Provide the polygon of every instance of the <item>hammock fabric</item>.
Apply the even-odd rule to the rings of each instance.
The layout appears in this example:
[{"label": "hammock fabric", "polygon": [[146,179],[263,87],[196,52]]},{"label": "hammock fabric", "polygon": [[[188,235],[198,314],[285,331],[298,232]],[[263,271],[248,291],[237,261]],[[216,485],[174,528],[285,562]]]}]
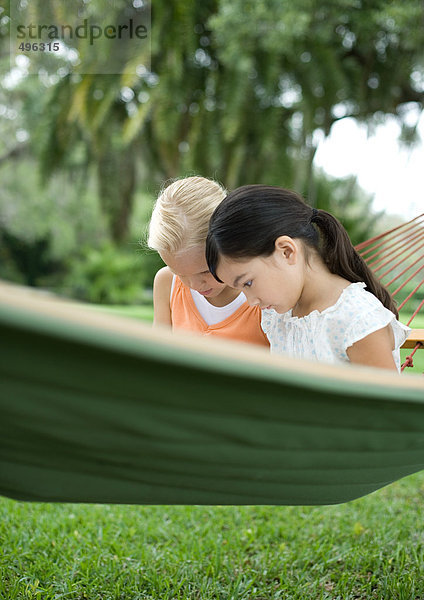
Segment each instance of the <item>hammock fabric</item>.
[{"label": "hammock fabric", "polygon": [[244,345],[158,331],[132,320],[108,316],[3,283],[0,287],[0,494],[19,500],[157,504],[266,504],[281,505],[342,503],[369,493],[411,473],[424,469],[424,385],[421,376],[407,376],[365,367],[335,367],[269,355],[267,351]]}]

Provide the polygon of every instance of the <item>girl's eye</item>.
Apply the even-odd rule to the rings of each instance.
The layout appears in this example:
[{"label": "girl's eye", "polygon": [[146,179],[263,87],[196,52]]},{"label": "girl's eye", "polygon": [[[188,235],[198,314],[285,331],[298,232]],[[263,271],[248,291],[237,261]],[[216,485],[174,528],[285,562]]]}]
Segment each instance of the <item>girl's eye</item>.
[{"label": "girl's eye", "polygon": [[252,283],[252,280],[249,280],[243,284],[243,287],[249,287],[247,288],[251,287]]}]

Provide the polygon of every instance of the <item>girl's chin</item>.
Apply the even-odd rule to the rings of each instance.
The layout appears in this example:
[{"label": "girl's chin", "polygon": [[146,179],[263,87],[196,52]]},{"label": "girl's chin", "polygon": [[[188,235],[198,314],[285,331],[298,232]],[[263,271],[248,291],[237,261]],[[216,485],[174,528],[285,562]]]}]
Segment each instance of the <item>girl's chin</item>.
[{"label": "girl's chin", "polygon": [[278,306],[271,306],[271,310],[272,309],[279,314],[285,314],[283,313],[288,312],[288,309],[283,308]]}]

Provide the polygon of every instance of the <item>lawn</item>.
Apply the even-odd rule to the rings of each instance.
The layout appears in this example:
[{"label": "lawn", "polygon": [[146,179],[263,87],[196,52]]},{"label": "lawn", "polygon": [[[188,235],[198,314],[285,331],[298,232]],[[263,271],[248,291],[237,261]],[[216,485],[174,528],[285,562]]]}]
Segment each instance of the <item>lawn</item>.
[{"label": "lawn", "polygon": [[271,507],[129,506],[21,503],[5,499],[0,500],[1,575],[0,594],[1,599],[78,600],[176,600],[285,599],[289,600],[344,599],[412,600],[424,598],[424,536],[422,514],[424,495],[424,472],[393,484],[369,496],[347,504],[328,507]]},{"label": "lawn", "polygon": [[130,306],[124,305],[106,305],[84,304],[84,308],[92,309],[125,317],[138,319],[149,322],[153,322],[153,306],[151,305]]}]

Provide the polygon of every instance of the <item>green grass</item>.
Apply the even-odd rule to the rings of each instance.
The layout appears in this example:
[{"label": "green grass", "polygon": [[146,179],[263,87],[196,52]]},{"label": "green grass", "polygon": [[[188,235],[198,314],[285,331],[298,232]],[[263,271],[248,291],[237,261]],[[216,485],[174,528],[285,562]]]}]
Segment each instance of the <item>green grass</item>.
[{"label": "green grass", "polygon": [[424,531],[422,525],[422,505],[424,498],[424,472],[405,479],[367,497],[347,504],[329,507],[215,507],[129,506],[21,503],[6,499],[0,500],[1,581],[0,594],[1,599],[78,600],[133,600],[150,599],[177,600],[284,599],[290,600],[339,599],[411,600],[424,597]]},{"label": "green grass", "polygon": [[82,305],[86,308],[92,309],[100,311],[125,317],[139,319],[144,321],[153,322],[153,305],[128,306],[124,305],[107,305],[87,304]]},{"label": "green grass", "polygon": [[[404,372],[406,375],[412,373],[417,373],[424,374],[424,350],[422,347],[414,354],[413,359],[413,368],[407,368]],[[412,349],[401,349],[401,363],[405,362],[405,358],[414,350]]]}]

